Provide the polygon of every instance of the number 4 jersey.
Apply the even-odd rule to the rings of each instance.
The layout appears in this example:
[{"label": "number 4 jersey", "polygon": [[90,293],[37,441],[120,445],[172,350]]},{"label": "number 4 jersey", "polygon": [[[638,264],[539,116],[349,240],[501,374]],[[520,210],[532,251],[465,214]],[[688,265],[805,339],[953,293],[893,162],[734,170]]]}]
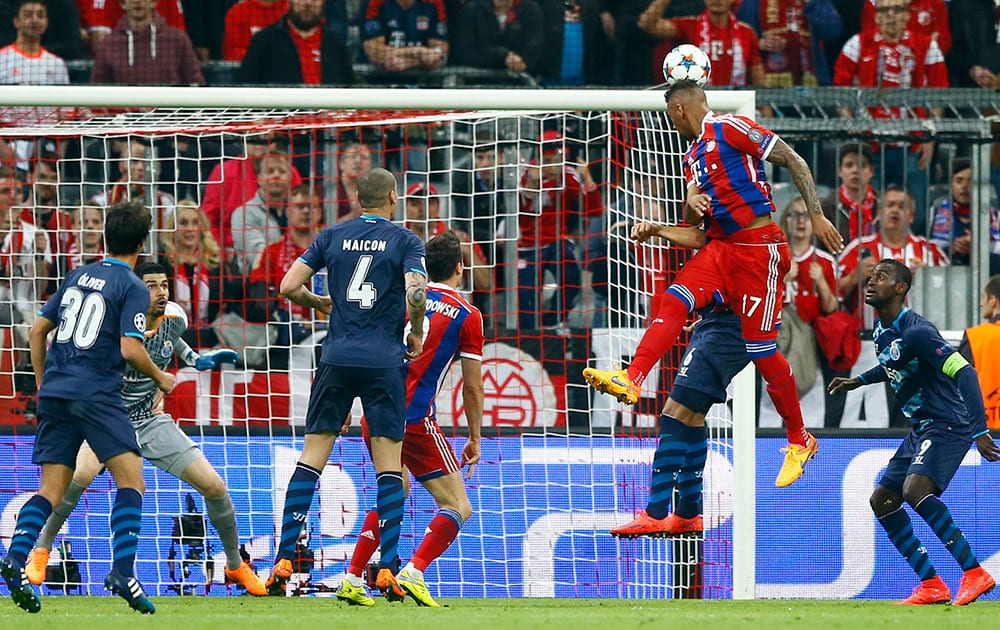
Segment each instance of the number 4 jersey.
[{"label": "number 4 jersey", "polygon": [[149,303],[149,290],[127,263],[110,258],[75,269],[67,274],[58,291],[45,303],[39,314],[55,323],[57,328],[46,358],[43,380],[39,393],[41,397],[107,402],[120,405],[123,369],[125,362],[121,354],[121,337],[130,336],[143,341],[146,324],[146,314]]},{"label": "number 4 jersey", "polygon": [[330,227],[321,232],[299,260],[315,271],[327,268],[328,293],[333,301],[328,334],[323,343],[321,362],[346,367],[389,368],[403,366],[403,333],[406,320],[404,273],[413,272],[426,276],[424,244],[414,233],[381,217],[370,215],[364,216]]}]

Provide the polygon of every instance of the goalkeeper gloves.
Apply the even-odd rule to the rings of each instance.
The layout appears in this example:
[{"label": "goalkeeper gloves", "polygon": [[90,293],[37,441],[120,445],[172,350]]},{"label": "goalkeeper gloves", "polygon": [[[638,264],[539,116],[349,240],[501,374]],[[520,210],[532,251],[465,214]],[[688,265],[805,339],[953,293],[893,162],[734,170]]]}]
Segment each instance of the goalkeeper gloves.
[{"label": "goalkeeper gloves", "polygon": [[210,350],[200,355],[195,361],[194,367],[199,371],[203,371],[219,367],[223,363],[235,364],[238,360],[239,356],[237,352],[231,349],[221,348],[222,349]]}]

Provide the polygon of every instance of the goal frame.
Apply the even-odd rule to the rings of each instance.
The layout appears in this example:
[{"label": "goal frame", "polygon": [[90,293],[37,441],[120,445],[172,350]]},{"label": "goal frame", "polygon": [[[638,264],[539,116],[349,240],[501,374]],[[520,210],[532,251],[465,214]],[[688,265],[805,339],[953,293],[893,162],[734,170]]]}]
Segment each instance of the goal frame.
[{"label": "goal frame", "polygon": [[[209,110],[230,109],[349,110],[556,111],[666,111],[662,89],[637,90],[421,89],[379,89],[204,87],[90,86],[5,86],[0,97],[0,107],[22,106],[118,108],[197,108]],[[755,463],[756,428],[755,424],[756,394],[754,369],[751,363],[734,381],[733,430],[733,536],[732,599],[746,600],[755,598],[756,550]],[[754,118],[756,101],[754,91],[708,90],[709,105],[715,109]],[[79,128],[67,125],[66,130],[80,132]],[[13,129],[6,129],[4,133],[10,135]]]}]

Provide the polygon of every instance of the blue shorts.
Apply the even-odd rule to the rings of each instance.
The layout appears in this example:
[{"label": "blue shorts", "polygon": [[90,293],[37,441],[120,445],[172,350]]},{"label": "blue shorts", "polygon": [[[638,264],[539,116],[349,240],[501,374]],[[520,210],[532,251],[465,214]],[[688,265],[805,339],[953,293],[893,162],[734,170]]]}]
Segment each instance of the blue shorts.
[{"label": "blue shorts", "polygon": [[402,441],[405,431],[406,393],[405,384],[407,369],[404,365],[397,368],[367,368],[336,366],[320,362],[312,385],[306,420],[306,433],[334,432],[339,433],[353,405],[354,399],[360,397],[368,425],[370,435]]},{"label": "blue shorts", "polygon": [[750,361],[741,331],[739,318],[731,312],[710,314],[697,324],[673,383],[669,397],[696,413],[706,414],[713,404],[725,402],[727,385]]},{"label": "blue shorts", "polygon": [[83,401],[41,397],[38,402],[38,428],[33,451],[32,461],[37,464],[54,463],[75,468],[79,449],[85,439],[101,463],[124,452],[141,453],[134,428],[122,403]]},{"label": "blue shorts", "polygon": [[917,474],[931,479],[938,488],[938,495],[944,492],[970,448],[973,441],[969,430],[956,430],[949,426],[932,426],[918,433],[915,429],[908,434],[887,465],[879,484],[901,495],[906,475]]}]

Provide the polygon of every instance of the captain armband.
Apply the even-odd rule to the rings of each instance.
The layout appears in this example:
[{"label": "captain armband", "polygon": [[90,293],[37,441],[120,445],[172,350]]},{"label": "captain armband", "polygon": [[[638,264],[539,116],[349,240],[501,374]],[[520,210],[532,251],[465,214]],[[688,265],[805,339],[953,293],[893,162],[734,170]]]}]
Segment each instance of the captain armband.
[{"label": "captain armband", "polygon": [[968,361],[958,352],[954,352],[946,359],[942,367],[942,372],[952,379],[954,379],[957,373],[964,367],[969,365]]}]

